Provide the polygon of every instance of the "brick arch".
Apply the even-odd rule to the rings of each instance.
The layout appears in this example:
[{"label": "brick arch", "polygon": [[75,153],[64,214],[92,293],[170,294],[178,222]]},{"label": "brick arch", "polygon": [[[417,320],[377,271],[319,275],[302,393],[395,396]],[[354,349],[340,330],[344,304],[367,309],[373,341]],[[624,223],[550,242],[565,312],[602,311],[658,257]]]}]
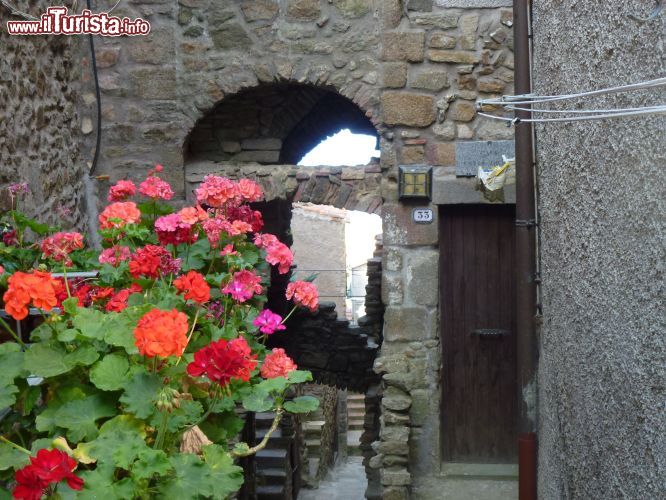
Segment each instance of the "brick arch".
[{"label": "brick arch", "polygon": [[377,90],[360,84],[340,87],[320,83],[316,79],[299,81],[283,80],[276,74],[273,81],[234,89],[231,93],[219,90],[224,97],[197,117],[195,124],[184,140],[183,148],[185,164],[204,159],[208,160],[249,162],[254,161],[264,164],[293,164],[324,139],[344,128],[348,128],[357,133],[380,136],[383,126],[378,118],[379,102]]}]

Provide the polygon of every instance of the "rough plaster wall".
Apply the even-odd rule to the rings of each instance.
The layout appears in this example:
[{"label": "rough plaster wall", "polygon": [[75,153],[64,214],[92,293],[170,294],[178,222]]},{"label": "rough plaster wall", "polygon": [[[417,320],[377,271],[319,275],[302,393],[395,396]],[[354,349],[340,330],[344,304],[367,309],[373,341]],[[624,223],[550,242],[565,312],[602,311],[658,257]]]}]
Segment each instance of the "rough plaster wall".
[{"label": "rough plaster wall", "polygon": [[[19,19],[10,16],[5,7],[0,7],[0,17],[3,25],[0,31],[0,144],[0,188],[15,182],[28,182],[31,191],[20,207],[43,221],[68,227],[77,226],[82,229],[85,225],[83,176],[85,169],[82,158],[81,143],[83,137],[77,106],[81,75],[90,71],[82,62],[83,46],[81,37],[8,36],[4,24],[7,19]],[[37,16],[50,2],[38,1],[31,4],[30,13]],[[1,189],[0,209],[10,208],[6,189]]]},{"label": "rough plaster wall", "polygon": [[[665,219],[666,116],[577,124],[538,126],[538,159],[541,194],[544,325],[541,331],[539,409],[540,413],[539,488],[542,499],[591,498],[663,498],[666,475],[666,424],[663,411],[666,370],[664,295]],[[534,3],[534,57],[535,91],[541,94],[564,93],[646,80],[666,75],[664,44],[666,16],[642,25],[627,18],[628,14],[644,16],[655,4],[646,0],[616,0],[604,2],[581,2],[574,0],[546,0]],[[589,101],[591,106],[634,106],[666,101],[664,88],[635,95],[605,97]]]}]

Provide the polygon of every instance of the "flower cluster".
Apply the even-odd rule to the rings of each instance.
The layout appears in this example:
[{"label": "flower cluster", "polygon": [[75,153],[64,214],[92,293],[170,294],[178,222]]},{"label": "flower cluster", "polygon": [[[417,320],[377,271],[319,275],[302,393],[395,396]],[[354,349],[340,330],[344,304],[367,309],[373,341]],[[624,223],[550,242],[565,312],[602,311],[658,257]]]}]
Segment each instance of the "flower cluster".
[{"label": "flower cluster", "polygon": [[245,270],[234,273],[234,274],[231,282],[225,286],[222,290],[223,293],[231,295],[233,299],[241,303],[245,302],[250,299],[256,294],[261,294],[263,290],[261,283],[261,277],[255,274],[254,272]]},{"label": "flower cluster", "polygon": [[83,480],[73,473],[77,466],[76,461],[63,451],[55,449],[54,450],[40,449],[35,456],[30,458],[30,464],[16,472],[15,478],[17,484],[13,491],[14,499],[33,500],[40,500],[45,493],[49,485],[58,483],[65,480],[70,488],[74,490],[81,490],[84,484]]},{"label": "flower cluster", "polygon": [[169,183],[156,176],[155,174],[162,171],[163,167],[160,165],[156,165],[155,169],[151,170],[148,174],[147,178],[140,184],[139,191],[142,195],[155,200],[161,199],[164,200],[169,200],[173,197],[174,193]]},{"label": "flower cluster", "polygon": [[72,251],[84,249],[83,237],[80,233],[74,232],[59,232],[44,239],[41,244],[41,249],[45,257],[49,257],[58,262],[63,262],[64,265],[69,266],[73,264],[69,255]]},{"label": "flower cluster", "polygon": [[286,274],[290,269],[293,262],[293,254],[288,246],[279,241],[278,238],[270,234],[257,234],[255,237],[254,242],[257,247],[265,249],[266,253],[266,261],[273,265],[278,266],[278,270],[280,274]]},{"label": "flower cluster", "polygon": [[228,204],[236,205],[239,199],[239,192],[236,183],[227,178],[211,175],[207,175],[196,191],[196,195],[199,202],[207,205],[213,208],[221,208]]},{"label": "flower cluster", "polygon": [[284,349],[280,348],[274,348],[271,353],[267,354],[260,369],[260,373],[263,378],[268,379],[279,377],[286,377],[288,373],[297,369],[297,366],[290,357],[286,355]]},{"label": "flower cluster", "polygon": [[180,294],[183,294],[186,300],[191,300],[199,304],[205,304],[210,298],[210,287],[206,281],[204,276],[195,271],[189,271],[188,273],[177,278],[173,283]]},{"label": "flower cluster", "polygon": [[134,283],[128,288],[122,289],[115,293],[106,304],[105,309],[108,312],[120,312],[128,307],[128,300],[131,294],[143,292],[140,285]]},{"label": "flower cluster", "polygon": [[131,197],[135,195],[137,190],[135,185],[132,181],[128,180],[119,180],[116,184],[111,187],[108,194],[107,199],[110,202],[115,202],[124,201]]},{"label": "flower cluster", "polygon": [[253,321],[253,324],[259,328],[261,333],[268,335],[275,333],[275,332],[284,330],[287,328],[282,323],[282,317],[279,315],[274,313],[268,309],[264,309]]},{"label": "flower cluster", "polygon": [[102,250],[100,254],[98,259],[101,264],[109,264],[112,266],[117,267],[121,262],[129,260],[131,255],[131,251],[129,247],[119,245],[115,245],[111,247],[103,250]]},{"label": "flower cluster", "polygon": [[99,216],[100,229],[105,229],[122,228],[128,224],[135,224],[139,222],[141,218],[141,213],[137,206],[134,202],[118,202],[108,205]]},{"label": "flower cluster", "polygon": [[316,310],[318,306],[318,292],[316,287],[312,282],[297,281],[288,284],[286,292],[286,298],[294,301],[294,303],[300,306],[308,308],[312,311]]},{"label": "flower cluster", "polygon": [[155,245],[147,245],[137,250],[131,256],[129,264],[129,269],[130,273],[134,278],[145,277],[154,279],[165,275],[177,273],[179,271],[181,262],[180,259],[174,259],[170,253],[165,248]]},{"label": "flower cluster", "polygon": [[154,225],[158,237],[159,243],[163,245],[172,244],[176,245],[184,243],[193,243],[197,238],[197,234],[192,231],[193,227],[191,223],[184,221],[179,213],[174,213],[157,218]]},{"label": "flower cluster", "polygon": [[181,356],[187,344],[188,319],[185,314],[175,309],[168,311],[153,309],[141,317],[134,330],[135,342],[140,354],[149,357],[158,357]]},{"label": "flower cluster", "polygon": [[200,377],[204,375],[212,381],[225,386],[233,379],[248,381],[257,363],[257,356],[253,355],[247,341],[242,337],[228,341],[224,339],[211,343],[198,351],[194,354],[194,361],[188,364],[187,373],[193,377]]},{"label": "flower cluster", "polygon": [[35,307],[45,311],[49,311],[57,305],[56,289],[57,285],[56,280],[52,277],[50,273],[41,271],[34,271],[30,273],[16,272],[8,279],[8,288],[3,297],[6,312],[16,320],[23,320],[28,314],[28,307],[30,303]]}]

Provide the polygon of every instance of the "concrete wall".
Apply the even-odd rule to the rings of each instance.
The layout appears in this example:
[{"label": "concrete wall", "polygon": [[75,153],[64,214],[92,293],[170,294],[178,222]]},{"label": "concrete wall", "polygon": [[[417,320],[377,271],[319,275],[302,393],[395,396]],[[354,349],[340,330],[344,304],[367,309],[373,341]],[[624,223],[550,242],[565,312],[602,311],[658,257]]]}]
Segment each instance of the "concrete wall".
[{"label": "concrete wall", "polygon": [[[5,185],[27,181],[31,193],[23,200],[20,208],[46,222],[67,227],[77,226],[80,230],[85,227],[85,212],[83,178],[87,170],[86,161],[92,159],[92,153],[82,148],[83,135],[92,133],[92,122],[90,118],[84,122],[80,111],[83,107],[81,94],[82,84],[81,79],[89,79],[91,75],[86,59],[90,54],[86,40],[82,37],[11,36],[6,33],[5,21],[22,19],[11,15],[5,7],[0,6],[0,18],[3,24],[0,30],[0,153],[0,209],[9,209],[10,201]],[[36,16],[52,3],[44,1],[36,1],[28,8],[18,6]]]},{"label": "concrete wall", "polygon": [[[538,169],[540,177],[544,320],[541,335],[539,370],[539,497],[544,499],[595,498],[621,498],[642,499],[663,497],[666,478],[666,422],[664,412],[666,366],[664,288],[666,185],[663,180],[666,164],[666,117],[660,116],[574,124],[550,124],[537,127]],[[637,82],[664,76],[666,69],[664,46],[666,15],[643,25],[629,18],[630,14],[644,17],[655,5],[648,0],[615,0],[603,2],[582,2],[574,0],[545,0],[534,3],[534,61],[535,91],[540,94],[558,94]],[[586,106],[635,106],[666,102],[664,87],[647,92],[591,99]]]}]

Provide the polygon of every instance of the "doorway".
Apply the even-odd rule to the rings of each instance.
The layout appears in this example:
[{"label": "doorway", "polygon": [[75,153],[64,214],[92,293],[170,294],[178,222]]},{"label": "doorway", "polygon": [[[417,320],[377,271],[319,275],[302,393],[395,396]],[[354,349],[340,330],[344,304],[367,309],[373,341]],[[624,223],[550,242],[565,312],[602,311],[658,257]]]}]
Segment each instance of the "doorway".
[{"label": "doorway", "polygon": [[514,233],[515,205],[454,205],[440,208],[440,272],[442,361],[442,457],[444,462],[475,463],[515,463],[517,459],[517,415],[515,308],[515,240]]}]

